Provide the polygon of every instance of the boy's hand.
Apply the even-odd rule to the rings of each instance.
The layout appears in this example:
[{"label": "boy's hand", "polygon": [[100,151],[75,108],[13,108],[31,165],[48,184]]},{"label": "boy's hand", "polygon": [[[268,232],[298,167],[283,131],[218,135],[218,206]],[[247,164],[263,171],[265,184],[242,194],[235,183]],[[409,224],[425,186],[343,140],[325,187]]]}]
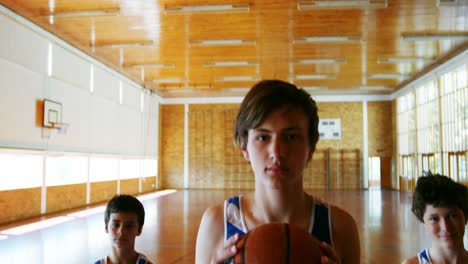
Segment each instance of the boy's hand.
[{"label": "boy's hand", "polygon": [[331,246],[324,242],[321,242],[319,245],[321,250],[323,254],[321,258],[321,263],[324,264],[339,264],[341,263],[339,258],[335,251]]},{"label": "boy's hand", "polygon": [[217,250],[211,260],[211,264],[221,264],[225,261],[231,258],[236,254],[238,250],[236,246],[236,244],[239,239],[239,234],[235,234],[225,241],[223,247]]}]

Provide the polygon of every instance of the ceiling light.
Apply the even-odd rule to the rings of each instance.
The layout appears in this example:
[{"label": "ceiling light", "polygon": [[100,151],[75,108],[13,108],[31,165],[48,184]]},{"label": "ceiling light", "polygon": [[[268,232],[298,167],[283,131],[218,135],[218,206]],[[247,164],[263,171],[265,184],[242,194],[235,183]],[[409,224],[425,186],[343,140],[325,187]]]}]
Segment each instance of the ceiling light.
[{"label": "ceiling light", "polygon": [[362,40],[358,37],[354,36],[316,36],[312,37],[307,37],[295,38],[293,42],[294,43],[314,43],[333,42],[339,42],[337,43],[346,42],[359,42]]},{"label": "ceiling light", "polygon": [[165,92],[174,93],[194,93],[198,91],[203,90],[211,89],[213,87],[210,85],[195,85],[191,86],[184,86],[184,88],[176,87],[168,88],[164,90]]},{"label": "ceiling light", "polygon": [[168,14],[188,13],[199,12],[231,12],[250,11],[250,5],[248,4],[215,4],[213,5],[192,5],[165,7],[165,12]]},{"label": "ceiling light", "polygon": [[333,75],[318,74],[315,74],[311,75],[296,75],[295,78],[297,80],[308,80],[325,79],[333,79],[336,77]]},{"label": "ceiling light", "polygon": [[154,42],[152,41],[141,41],[143,42],[139,42],[121,43],[101,43],[103,44],[96,43],[95,42],[94,47],[105,48],[123,48],[142,47],[149,47],[154,46]]},{"label": "ceiling light", "polygon": [[307,91],[311,91],[324,90],[328,90],[328,87],[320,86],[302,86],[304,87],[299,87]]},{"label": "ceiling light", "polygon": [[360,87],[356,87],[360,90],[377,91],[393,90],[392,88],[385,86],[358,86]]},{"label": "ceiling light", "polygon": [[141,68],[139,67],[146,68],[175,68],[175,64],[171,64],[165,63],[167,64],[161,63],[145,63],[141,64],[132,64],[124,65],[124,67],[129,68]]},{"label": "ceiling light", "polygon": [[468,31],[448,31],[446,32],[405,32],[401,33],[401,38],[404,40],[408,41],[429,40],[468,40]]},{"label": "ceiling light", "polygon": [[223,67],[240,66],[246,66],[257,65],[257,63],[248,61],[218,61],[214,62],[209,62],[203,65],[206,67]]},{"label": "ceiling light", "polygon": [[42,16],[46,16],[65,17],[85,17],[94,16],[92,17],[101,16],[117,16],[121,14],[120,12],[120,8],[110,8],[112,9],[106,9],[88,10],[84,10],[62,11],[58,11],[56,10],[52,13],[47,14],[43,14]]},{"label": "ceiling light", "polygon": [[453,6],[457,4],[458,0],[437,0],[436,3],[437,6]]},{"label": "ceiling light", "polygon": [[387,0],[354,0],[356,1],[348,0],[334,1],[318,0],[313,1],[300,1],[298,4],[298,10],[319,9],[335,9],[358,8],[387,8]]},{"label": "ceiling light", "polygon": [[180,83],[185,82],[185,79],[183,78],[161,78],[153,80],[154,83]]},{"label": "ceiling light", "polygon": [[202,85],[192,84],[194,85],[187,86],[187,88],[201,90],[211,89],[214,87],[210,84],[206,85]]},{"label": "ceiling light", "polygon": [[235,92],[246,92],[250,90],[252,88],[242,87],[237,87],[235,88],[229,88],[225,89],[226,91]]},{"label": "ceiling light", "polygon": [[296,64],[326,64],[343,63],[347,61],[343,59],[303,59],[301,60],[297,60],[293,62]]},{"label": "ceiling light", "polygon": [[236,45],[254,45],[256,41],[252,40],[232,39],[228,40],[204,40],[191,42],[191,45],[202,46],[217,46]]},{"label": "ceiling light", "polygon": [[188,93],[195,92],[192,89],[186,88],[181,89],[177,88],[172,88],[174,89],[169,89],[165,90],[165,92],[172,93]]},{"label": "ceiling light", "polygon": [[234,82],[241,81],[254,81],[258,80],[258,77],[252,76],[227,76],[225,77],[217,78],[216,81]]},{"label": "ceiling light", "polygon": [[404,79],[408,77],[408,75],[402,74],[370,74],[369,73],[368,78],[373,79]]},{"label": "ceiling light", "polygon": [[382,58],[377,60],[378,65],[379,64],[398,63],[412,63],[425,62],[429,62],[433,60],[432,58],[416,57],[400,57],[396,58]]}]

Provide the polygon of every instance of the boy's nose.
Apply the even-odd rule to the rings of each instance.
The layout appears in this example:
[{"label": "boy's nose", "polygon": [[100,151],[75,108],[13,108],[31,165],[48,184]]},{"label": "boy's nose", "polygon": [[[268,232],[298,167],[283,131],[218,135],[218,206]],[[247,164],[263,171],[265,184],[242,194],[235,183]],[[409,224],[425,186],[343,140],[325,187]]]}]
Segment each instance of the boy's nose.
[{"label": "boy's nose", "polygon": [[123,226],[120,226],[117,231],[117,234],[120,236],[123,234],[124,230]]},{"label": "boy's nose", "polygon": [[270,157],[271,159],[276,161],[277,160],[279,161],[282,155],[282,149],[280,140],[276,137],[273,137],[270,144]]},{"label": "boy's nose", "polygon": [[440,225],[442,230],[450,233],[452,230],[452,225],[449,219],[446,218],[442,218],[440,221]]}]

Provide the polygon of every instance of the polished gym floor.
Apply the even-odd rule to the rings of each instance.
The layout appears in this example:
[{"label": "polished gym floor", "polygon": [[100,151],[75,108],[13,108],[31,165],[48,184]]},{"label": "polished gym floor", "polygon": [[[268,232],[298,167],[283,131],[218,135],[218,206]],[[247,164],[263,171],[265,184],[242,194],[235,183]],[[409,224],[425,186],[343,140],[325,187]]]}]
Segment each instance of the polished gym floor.
[{"label": "polished gym floor", "polygon": [[[49,217],[38,222],[30,222],[26,225],[4,226],[0,228],[0,263],[34,263],[38,264],[71,263],[91,263],[107,254],[109,247],[108,235],[104,232],[103,205],[80,211],[68,212],[63,214]],[[411,193],[376,189],[371,189],[363,191],[308,191],[311,193],[347,210],[357,220],[361,241],[362,263],[399,263],[405,258],[415,254],[421,249],[430,245],[430,240],[422,226],[411,213]],[[166,190],[138,197],[144,202],[146,217],[143,233],[136,241],[137,250],[144,253],[154,262],[160,264],[187,263],[193,264],[195,257],[195,244],[199,222],[204,211],[208,206],[222,201],[227,197],[244,192],[235,190],[224,191],[220,190],[196,190],[184,191]],[[465,232],[465,243],[468,238]]]}]

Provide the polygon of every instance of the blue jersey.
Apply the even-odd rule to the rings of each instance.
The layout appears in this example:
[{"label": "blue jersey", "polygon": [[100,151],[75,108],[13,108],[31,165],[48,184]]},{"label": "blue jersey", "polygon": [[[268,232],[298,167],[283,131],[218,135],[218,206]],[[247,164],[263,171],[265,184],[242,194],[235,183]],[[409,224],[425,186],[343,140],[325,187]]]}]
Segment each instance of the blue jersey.
[{"label": "blue jersey", "polygon": [[[225,240],[236,234],[244,235],[248,232],[245,221],[240,201],[242,196],[234,196],[225,201],[224,206]],[[311,234],[320,241],[325,242],[332,246],[333,246],[332,242],[331,223],[329,209],[325,204],[319,203],[314,203],[314,207],[312,209],[312,213],[309,228],[309,233]]]},{"label": "blue jersey", "polygon": [[[147,258],[146,256],[140,253],[139,252],[138,260],[137,258],[136,264],[146,264],[151,263]],[[107,264],[107,257],[104,258],[95,262],[94,264]]]},{"label": "blue jersey", "polygon": [[427,249],[425,249],[420,252],[419,252],[418,256],[419,264],[432,264],[432,263],[429,256],[429,250]]}]

